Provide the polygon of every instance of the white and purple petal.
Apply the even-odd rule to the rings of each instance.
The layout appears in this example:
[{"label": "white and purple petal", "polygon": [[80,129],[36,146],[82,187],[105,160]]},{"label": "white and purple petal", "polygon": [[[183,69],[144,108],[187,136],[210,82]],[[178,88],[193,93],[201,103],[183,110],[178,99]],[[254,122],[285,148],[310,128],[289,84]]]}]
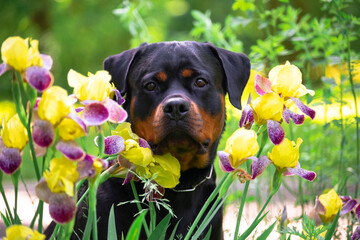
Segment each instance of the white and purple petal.
[{"label": "white and purple petal", "polygon": [[12,174],[19,169],[19,168],[21,164],[22,160],[19,150],[16,148],[9,148],[5,147],[1,150],[0,155],[0,169],[6,174]]},{"label": "white and purple petal", "polygon": [[107,137],[106,137],[104,141],[105,145],[104,153],[108,155],[110,155],[117,154],[121,152],[125,149],[124,140],[121,136],[115,135]]},{"label": "white and purple petal", "polygon": [[121,123],[125,121],[127,117],[127,113],[118,103],[111,99],[106,99],[104,102],[105,105],[109,112],[109,116],[108,120],[113,123]]},{"label": "white and purple petal", "polygon": [[52,75],[48,69],[41,67],[37,66],[33,66],[26,69],[25,76],[27,77],[25,77],[30,86],[31,86],[37,90],[37,91],[42,92],[48,88],[52,85],[54,80]]},{"label": "white and purple petal", "polygon": [[105,105],[101,103],[97,102],[93,102],[85,107],[82,113],[83,120],[87,126],[91,126],[102,125],[109,117],[109,112]]},{"label": "white and purple petal", "polygon": [[80,116],[75,113],[72,112],[70,113],[66,116],[74,121],[81,127],[85,134],[89,133],[88,132],[87,127],[85,123],[80,117]]},{"label": "white and purple petal", "polygon": [[44,178],[41,178],[39,182],[36,184],[35,189],[36,196],[41,200],[47,203],[49,202],[49,199],[52,194],[51,190],[49,188],[47,183]]},{"label": "white and purple petal", "polygon": [[52,194],[49,198],[49,209],[50,215],[55,222],[62,224],[66,223],[72,220],[75,215],[76,211],[76,204],[73,198],[64,193],[59,193],[55,194]]},{"label": "white and purple petal", "polygon": [[271,120],[267,120],[267,128],[269,137],[272,142],[276,145],[280,144],[283,140],[285,136],[285,134],[284,130],[279,122]]},{"label": "white and purple petal", "polygon": [[359,222],[360,222],[360,204],[356,207],[355,212],[355,214]]},{"label": "white and purple petal", "polygon": [[49,55],[44,54],[40,54],[41,59],[42,57],[43,63],[43,68],[48,69],[46,70],[50,70],[51,69],[53,64],[53,60],[51,56]]},{"label": "white and purple petal", "polygon": [[139,138],[139,146],[145,148],[149,148],[151,151],[151,146],[149,144],[145,139],[141,138]]},{"label": "white and purple petal", "polygon": [[116,100],[119,105],[122,105],[125,101],[125,100],[121,95],[120,91],[116,89],[112,90],[115,92]]},{"label": "white and purple petal", "polygon": [[2,63],[1,65],[0,63],[0,77],[2,75],[7,71],[11,69],[11,66],[6,63]]},{"label": "white and purple petal", "polygon": [[135,171],[135,168],[133,168],[129,170],[126,176],[127,177],[125,177],[123,182],[122,185],[126,185],[128,183],[133,179],[134,179],[135,175],[133,171]]},{"label": "white and purple petal", "polygon": [[64,141],[60,140],[56,145],[56,149],[61,152],[64,156],[70,160],[74,161],[78,161],[83,159],[85,157],[85,153],[81,147],[74,141]]},{"label": "white and purple petal", "polygon": [[320,202],[318,196],[316,196],[315,206],[314,207],[316,212],[321,215],[325,215],[326,213],[326,209],[324,205]]},{"label": "white and purple petal", "polygon": [[306,105],[300,100],[297,98],[291,97],[291,98],[297,106],[301,111],[312,119],[314,119],[316,114],[316,112],[312,109]]},{"label": "white and purple petal", "polygon": [[286,108],[283,111],[282,115],[285,122],[289,124],[289,119],[293,119],[292,120],[295,124],[299,125],[303,124],[304,120],[305,120],[305,116],[300,114],[297,114],[293,112]]},{"label": "white and purple petal", "polygon": [[264,94],[273,92],[271,88],[271,81],[268,79],[258,74],[255,77],[255,89],[257,93],[261,96],[265,95]]},{"label": "white and purple petal", "polygon": [[48,147],[54,142],[55,138],[55,133],[53,125],[48,121],[44,120],[38,120],[33,124],[32,129],[33,134],[32,134],[34,142],[41,147],[45,148]]},{"label": "white and purple petal", "polygon": [[295,168],[286,168],[286,169],[283,173],[283,175],[288,175],[286,176],[292,175],[296,175],[301,177],[309,181],[313,181],[316,177],[316,173],[315,172],[306,170],[301,168],[299,162]]},{"label": "white and purple petal", "polygon": [[253,157],[249,158],[252,160],[251,169],[252,179],[254,179],[258,176],[262,174],[266,168],[266,167],[272,163],[271,160],[268,159],[267,156],[260,156],[259,158]]},{"label": "white and purple petal", "polygon": [[219,163],[219,165],[222,171],[227,172],[231,172],[235,170],[232,166],[230,160],[231,155],[228,153],[224,151],[218,151]]},{"label": "white and purple petal", "polygon": [[359,240],[360,238],[360,225],[359,225],[354,232],[352,236],[351,240]]},{"label": "white and purple petal", "polygon": [[251,105],[246,105],[243,110],[242,113],[241,118],[239,122],[239,126],[240,128],[244,127],[248,129],[250,129],[252,125],[254,122],[253,109],[249,106]]},{"label": "white and purple petal", "polygon": [[96,174],[96,172],[94,168],[93,169],[93,164],[94,160],[92,156],[87,154],[82,160],[78,162],[77,167],[77,171],[79,174],[78,180],[81,179],[86,178],[90,178],[95,176]]},{"label": "white and purple petal", "polygon": [[[339,197],[342,199],[343,203],[340,213],[340,215],[343,215],[353,210],[357,203],[357,201],[356,200],[351,198],[352,197],[347,198]],[[343,200],[344,198],[345,200],[345,201]],[[348,197],[347,195],[346,197]]]}]

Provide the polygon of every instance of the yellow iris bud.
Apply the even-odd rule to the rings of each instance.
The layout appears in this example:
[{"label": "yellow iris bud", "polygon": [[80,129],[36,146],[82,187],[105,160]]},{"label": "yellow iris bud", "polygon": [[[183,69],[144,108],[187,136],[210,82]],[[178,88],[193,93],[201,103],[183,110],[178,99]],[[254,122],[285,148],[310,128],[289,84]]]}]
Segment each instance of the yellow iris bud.
[{"label": "yellow iris bud", "polygon": [[20,72],[24,72],[27,67],[34,66],[43,66],[43,61],[40,56],[38,49],[38,41],[36,40],[23,39],[23,38],[17,36],[15,37],[10,37],[5,40],[2,45],[1,49],[2,61],[12,66],[16,70]]},{"label": "yellow iris bud", "polygon": [[54,125],[58,124],[71,110],[72,103],[70,99],[67,94],[67,90],[57,86],[53,86],[44,91],[44,92],[38,106],[38,114],[41,119],[46,120],[50,122]]},{"label": "yellow iris bud", "polygon": [[74,184],[78,178],[79,174],[76,170],[77,170],[77,166],[76,162],[69,160],[64,157],[59,158],[53,158],[50,162],[50,168],[44,174],[44,178],[47,183],[50,190],[55,193],[60,193],[65,192],[67,195],[72,197],[74,194]]},{"label": "yellow iris bud", "polygon": [[299,157],[299,148],[302,142],[302,138],[298,138],[296,144],[292,141],[291,141],[285,137],[284,139],[279,145],[275,145],[273,148],[271,153],[268,153],[268,157],[274,164],[279,170],[283,170],[285,168],[293,168],[297,165]]},{"label": "yellow iris bud", "polygon": [[253,130],[248,130],[243,128],[239,128],[227,139],[226,145],[224,151],[230,154],[230,161],[232,168],[236,168],[246,161],[246,158],[256,155],[259,149],[259,146],[257,140],[257,133]]},{"label": "yellow iris bud", "polygon": [[1,133],[1,137],[6,147],[11,148],[16,148],[20,151],[25,147],[28,141],[28,138],[26,129],[21,122],[19,117],[17,114],[12,117],[11,117],[7,123],[3,125],[3,128]]}]

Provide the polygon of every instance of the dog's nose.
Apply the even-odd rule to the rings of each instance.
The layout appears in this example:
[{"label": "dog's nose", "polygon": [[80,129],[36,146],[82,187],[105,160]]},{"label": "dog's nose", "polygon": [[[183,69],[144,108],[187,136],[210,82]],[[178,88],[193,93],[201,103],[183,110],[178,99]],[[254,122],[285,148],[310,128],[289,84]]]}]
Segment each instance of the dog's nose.
[{"label": "dog's nose", "polygon": [[164,113],[171,119],[176,121],[181,119],[189,112],[190,108],[190,104],[186,99],[179,97],[174,97],[176,98],[171,98],[167,100],[164,104],[162,108]]}]

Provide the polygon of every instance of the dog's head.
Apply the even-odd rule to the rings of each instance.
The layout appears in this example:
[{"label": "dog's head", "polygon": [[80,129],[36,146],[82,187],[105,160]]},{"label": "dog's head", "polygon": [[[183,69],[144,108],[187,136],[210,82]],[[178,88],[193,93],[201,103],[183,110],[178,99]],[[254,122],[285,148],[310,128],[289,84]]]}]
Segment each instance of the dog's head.
[{"label": "dog's head", "polygon": [[150,44],[144,44],[137,48],[125,51],[119,54],[108,57],[104,63],[105,70],[109,71],[116,87],[126,99],[125,108],[128,112],[134,132],[148,141],[155,153],[162,154],[169,152],[179,160],[182,172],[194,168],[204,168],[209,165],[214,157],[220,136],[223,130],[225,122],[225,106],[224,97],[227,91],[231,102],[236,108],[241,108],[240,100],[242,92],[248,80],[250,71],[250,61],[245,55],[228,51],[224,49],[218,48],[209,43],[187,42],[165,42]]}]

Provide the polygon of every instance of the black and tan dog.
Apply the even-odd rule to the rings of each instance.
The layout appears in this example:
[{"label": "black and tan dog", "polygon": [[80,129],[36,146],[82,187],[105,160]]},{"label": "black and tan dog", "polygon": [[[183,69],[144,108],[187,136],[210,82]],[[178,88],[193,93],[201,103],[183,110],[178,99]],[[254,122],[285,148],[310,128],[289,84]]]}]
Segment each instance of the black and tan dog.
[{"label": "black and tan dog", "polygon": [[[150,44],[144,44],[138,47],[107,58],[104,63],[105,70],[109,71],[116,87],[126,99],[124,106],[129,115],[129,120],[132,124],[133,131],[141,137],[147,140],[156,154],[163,154],[169,152],[179,160],[181,167],[181,176],[179,185],[174,189],[166,189],[164,198],[170,200],[170,204],[177,218],[172,218],[168,236],[176,223],[180,221],[177,231],[177,235],[185,236],[188,229],[216,185],[216,177],[213,168],[213,161],[215,157],[218,143],[225,124],[225,93],[229,94],[230,102],[237,108],[241,108],[240,101],[241,95],[249,77],[250,69],[249,59],[243,54],[231,52],[224,49],[218,48],[211,44],[187,41],[185,42],[165,42]],[[101,185],[98,192],[97,209],[99,239],[106,239],[110,207],[114,204],[117,232],[120,236],[126,234],[138,210],[135,204],[116,205],[133,199],[133,193],[129,185],[122,185],[122,180],[113,178]],[[223,239],[221,209],[210,223],[212,227],[211,239]],[[86,222],[86,205],[81,205],[78,209],[75,230],[80,237]],[[168,213],[164,208],[157,213],[157,219],[161,220]],[[139,193],[143,193],[143,185],[137,181],[136,186]]]}]

